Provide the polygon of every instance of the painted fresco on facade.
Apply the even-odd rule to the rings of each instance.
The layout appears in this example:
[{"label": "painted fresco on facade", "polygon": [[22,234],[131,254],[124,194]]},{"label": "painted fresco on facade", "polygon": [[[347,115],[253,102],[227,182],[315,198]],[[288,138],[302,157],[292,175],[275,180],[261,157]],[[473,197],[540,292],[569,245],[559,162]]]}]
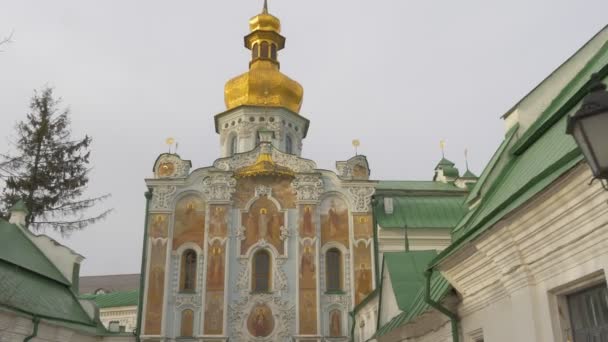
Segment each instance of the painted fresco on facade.
[{"label": "painted fresco on facade", "polygon": [[359,304],[372,290],[372,280],[371,257],[371,244],[366,246],[365,242],[359,242],[354,248],[355,279],[355,304]]},{"label": "painted fresco on facade", "polygon": [[225,263],[225,252],[224,247],[220,241],[214,241],[212,245],[209,248],[209,253],[207,265],[207,290],[224,290],[224,283],[225,275],[224,271]]},{"label": "painted fresco on facade", "polygon": [[335,309],[337,310],[332,310],[329,315],[329,329],[330,337],[337,337],[342,336],[342,315],[340,311],[340,310]]},{"label": "painted fresco on facade", "polygon": [[316,228],[314,223],[315,213],[315,205],[302,205],[299,209],[300,218],[299,216],[300,236],[303,237],[314,237],[316,234]]},{"label": "painted fresco on facade", "polygon": [[149,257],[149,267],[146,304],[145,327],[146,334],[156,335],[161,333],[164,292],[165,269],[167,252],[168,215],[160,214],[151,214],[149,220],[149,248],[150,252]]},{"label": "painted fresco on facade", "polygon": [[210,209],[209,238],[218,237],[223,237],[227,236],[228,230],[228,207],[225,206],[211,205]]},{"label": "painted fresco on facade", "polygon": [[247,321],[247,328],[250,334],[255,337],[265,337],[271,334],[274,329],[274,324],[275,324],[271,309],[267,306],[262,304],[254,306],[251,311],[249,317]]},{"label": "painted fresco on facade", "polygon": [[207,291],[205,302],[204,333],[207,335],[221,335],[223,330],[224,300],[224,295],[223,291]]},{"label": "painted fresco on facade", "polygon": [[173,249],[175,250],[185,242],[193,242],[203,247],[205,219],[205,203],[201,198],[195,195],[188,195],[188,196],[181,198],[176,205],[173,238]]},{"label": "painted fresco on facade", "polygon": [[281,229],[284,225],[284,214],[280,212],[274,203],[268,197],[263,196],[254,202],[249,211],[242,214],[242,222],[245,228],[244,240],[241,243],[241,253],[245,254],[250,247],[258,241],[263,239],[275,247],[280,254],[284,253],[283,241],[281,238]]},{"label": "painted fresco on facade", "polygon": [[333,196],[327,198],[322,202],[320,210],[321,210],[321,235],[323,244],[332,241],[341,242],[348,249],[349,223],[348,208],[343,200],[337,197]]},{"label": "painted fresco on facade", "polygon": [[256,187],[263,186],[271,188],[272,197],[278,201],[283,209],[288,208],[295,208],[295,196],[290,179],[280,178],[258,178],[254,179],[248,178],[238,179],[235,193],[233,195],[234,205],[239,208],[244,209],[251,198],[255,197],[255,191]]},{"label": "painted fresco on facade", "polygon": [[187,309],[182,312],[181,319],[181,323],[180,336],[194,336],[194,313],[191,309]]},{"label": "painted fresco on facade", "polygon": [[371,238],[373,234],[372,231],[372,220],[371,215],[357,215],[353,217],[354,225],[354,235],[355,239],[366,239]]},{"label": "painted fresco on facade", "polygon": [[317,270],[315,257],[316,253],[315,244],[309,240],[300,245],[299,290],[299,301],[300,333],[304,335],[309,335],[316,334],[317,330],[317,315],[316,294],[317,278],[316,274]]}]

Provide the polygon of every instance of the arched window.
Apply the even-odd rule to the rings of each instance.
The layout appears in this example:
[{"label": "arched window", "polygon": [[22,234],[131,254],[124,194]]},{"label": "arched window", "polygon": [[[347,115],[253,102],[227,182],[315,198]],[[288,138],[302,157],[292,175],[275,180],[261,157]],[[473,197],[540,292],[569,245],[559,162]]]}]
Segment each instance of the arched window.
[{"label": "arched window", "polygon": [[259,57],[259,46],[257,43],[253,45],[252,52],[252,58],[255,59]]},{"label": "arched window", "polygon": [[230,154],[231,156],[237,153],[237,150],[238,138],[235,134],[230,140]]},{"label": "arched window", "polygon": [[286,138],[286,145],[285,152],[289,154],[293,154],[293,142],[291,136],[287,135]]},{"label": "arched window", "polygon": [[182,311],[181,318],[181,323],[180,336],[183,337],[191,337],[194,335],[193,332],[194,314],[192,310],[188,309]]},{"label": "arched window", "polygon": [[261,49],[260,54],[261,58],[268,58],[269,56],[269,46],[268,42],[263,41],[261,44]]},{"label": "arched window", "polygon": [[194,291],[196,286],[196,270],[197,256],[195,251],[191,250],[188,250],[183,253],[181,263],[182,267],[181,268],[180,290],[185,291]]},{"label": "arched window", "polygon": [[253,277],[252,292],[270,292],[270,256],[268,252],[264,250],[260,250],[254,254],[253,261]]},{"label": "arched window", "polygon": [[336,248],[332,248],[326,252],[326,277],[327,291],[342,291],[342,284],[341,280],[342,276],[342,261],[341,252]]},{"label": "arched window", "polygon": [[276,60],[277,58],[277,48],[275,44],[271,44],[271,59]]}]

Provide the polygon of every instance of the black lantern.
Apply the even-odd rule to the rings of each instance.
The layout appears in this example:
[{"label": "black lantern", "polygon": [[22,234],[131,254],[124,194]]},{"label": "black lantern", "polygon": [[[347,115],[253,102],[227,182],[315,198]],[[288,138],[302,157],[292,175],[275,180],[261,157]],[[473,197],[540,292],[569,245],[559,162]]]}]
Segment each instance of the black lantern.
[{"label": "black lantern", "polygon": [[[602,83],[597,74],[593,74],[591,82],[589,86],[589,92],[584,98],[580,109],[573,115],[568,118],[567,128],[566,133],[572,135],[583,154],[592,171],[594,177],[603,181],[608,180],[608,91],[606,91],[606,85]],[[602,183],[606,189],[606,184]]]}]

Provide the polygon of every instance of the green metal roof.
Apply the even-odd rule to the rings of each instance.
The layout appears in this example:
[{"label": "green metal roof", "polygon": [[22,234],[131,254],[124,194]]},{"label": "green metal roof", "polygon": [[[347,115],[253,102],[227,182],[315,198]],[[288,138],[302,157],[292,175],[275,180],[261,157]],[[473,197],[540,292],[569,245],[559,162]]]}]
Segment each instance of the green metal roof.
[{"label": "green metal roof", "polygon": [[80,296],[81,299],[93,300],[99,308],[121,307],[130,306],[137,306],[139,297],[139,290],[133,290],[127,291],[112,292],[104,294],[85,294]]},{"label": "green metal roof", "polygon": [[466,211],[463,206],[464,196],[398,196],[393,198],[393,211],[390,215],[385,212],[384,204],[383,200],[376,201],[373,210],[378,224],[383,228],[453,228],[464,215]]},{"label": "green metal roof", "polygon": [[460,178],[476,178],[474,179],[478,178],[475,174],[468,169],[465,172]]},{"label": "green metal roof", "polygon": [[29,270],[66,285],[70,286],[70,282],[63,276],[55,266],[25,234],[29,234],[25,232],[21,228],[4,220],[0,219],[0,259]]},{"label": "green metal roof", "polygon": [[[385,264],[390,274],[391,282],[399,308],[404,311],[380,327],[377,331],[374,337],[379,337],[387,334],[393,330],[416,319],[419,316],[432,308],[425,302],[425,283],[424,272],[432,258],[436,256],[438,252],[434,251],[417,251],[393,253],[385,253]],[[430,293],[430,297],[435,301],[441,301],[449,292],[451,288],[449,282],[438,272],[434,272],[431,278]]]},{"label": "green metal roof", "polygon": [[412,181],[391,180],[387,181],[379,181],[376,185],[377,193],[395,191],[399,192],[403,191],[408,192],[425,192],[429,191],[434,192],[466,192],[466,190],[458,187],[451,183],[445,183],[437,181]]},{"label": "green metal roof", "polygon": [[77,299],[70,289],[63,284],[0,259],[0,305],[10,309],[52,320],[56,320],[91,326],[95,326],[95,324],[84,311]]},{"label": "green metal roof", "polygon": [[447,166],[452,167],[456,164],[449,160],[444,157],[438,162],[436,169],[443,166],[443,167]]},{"label": "green metal roof", "polygon": [[[534,123],[530,129],[538,133],[526,134],[521,139],[527,139],[525,143],[518,141],[510,151],[502,150],[498,159],[502,160],[501,165],[490,172],[497,175],[488,186],[487,194],[482,195],[480,204],[474,208],[456,228],[453,232],[453,243],[435,259],[431,265],[435,265],[458,249],[462,244],[474,238],[493,225],[509,213],[522,205],[544,189],[561,176],[583,160],[581,153],[572,137],[565,132],[568,116],[573,114],[578,108],[580,102],[586,93],[585,86],[580,83],[581,79],[589,79],[591,73],[597,69],[586,67],[580,72],[585,76],[578,75],[566,88],[571,95],[572,83],[579,87],[575,94],[570,99],[554,100],[564,104],[560,109],[548,117],[543,114],[538,120],[543,122],[541,127]],[[601,67],[598,73],[604,81],[608,75],[608,47],[607,42],[600,51],[601,57],[592,58],[594,67]],[[603,65],[597,65],[597,61],[602,61]]]},{"label": "green metal roof", "polygon": [[11,212],[22,212],[29,213],[29,212],[25,203],[22,199],[20,199],[8,210]]},{"label": "green metal roof", "polygon": [[438,253],[434,250],[427,251],[391,252],[384,253],[384,262],[389,273],[393,291],[396,298],[399,309],[403,311],[409,311],[416,295],[424,285],[425,279],[423,274],[428,264]]}]

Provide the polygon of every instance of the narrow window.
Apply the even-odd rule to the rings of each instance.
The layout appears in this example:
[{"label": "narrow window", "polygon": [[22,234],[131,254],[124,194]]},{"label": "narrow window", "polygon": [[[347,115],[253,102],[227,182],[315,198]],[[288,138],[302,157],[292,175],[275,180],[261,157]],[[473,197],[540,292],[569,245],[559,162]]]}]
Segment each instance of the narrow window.
[{"label": "narrow window", "polygon": [[197,260],[196,252],[192,250],[187,250],[182,257],[182,262],[180,288],[183,291],[194,291],[196,284],[196,258]]},{"label": "narrow window", "polygon": [[338,249],[334,248],[327,251],[326,256],[326,275],[327,291],[342,291],[341,276],[342,276],[341,253]]},{"label": "narrow window", "polygon": [[293,154],[293,142],[291,136],[287,135],[286,138],[286,150],[285,148],[286,153],[291,154]]},{"label": "narrow window", "polygon": [[193,336],[193,332],[194,314],[192,310],[188,309],[182,311],[181,318],[181,326],[180,333],[181,337],[191,337]]},{"label": "narrow window", "polygon": [[261,50],[260,54],[261,58],[268,58],[269,56],[269,46],[268,42],[265,42],[265,41],[261,43]]},{"label": "narrow window", "polygon": [[255,141],[255,147],[257,147],[260,143],[260,131],[258,131],[256,132]]},{"label": "narrow window", "polygon": [[272,44],[271,47],[271,59],[276,60],[277,58],[277,48],[275,44]]},{"label": "narrow window", "polygon": [[254,255],[253,262],[253,292],[269,292],[270,288],[270,256],[268,252],[264,250],[260,250]]},{"label": "narrow window", "polygon": [[237,152],[237,147],[238,139],[236,135],[233,135],[230,141],[230,154],[231,156],[236,154]]},{"label": "narrow window", "polygon": [[256,45],[255,43],[252,49],[252,58],[255,59],[259,57],[259,46],[256,42]]}]

